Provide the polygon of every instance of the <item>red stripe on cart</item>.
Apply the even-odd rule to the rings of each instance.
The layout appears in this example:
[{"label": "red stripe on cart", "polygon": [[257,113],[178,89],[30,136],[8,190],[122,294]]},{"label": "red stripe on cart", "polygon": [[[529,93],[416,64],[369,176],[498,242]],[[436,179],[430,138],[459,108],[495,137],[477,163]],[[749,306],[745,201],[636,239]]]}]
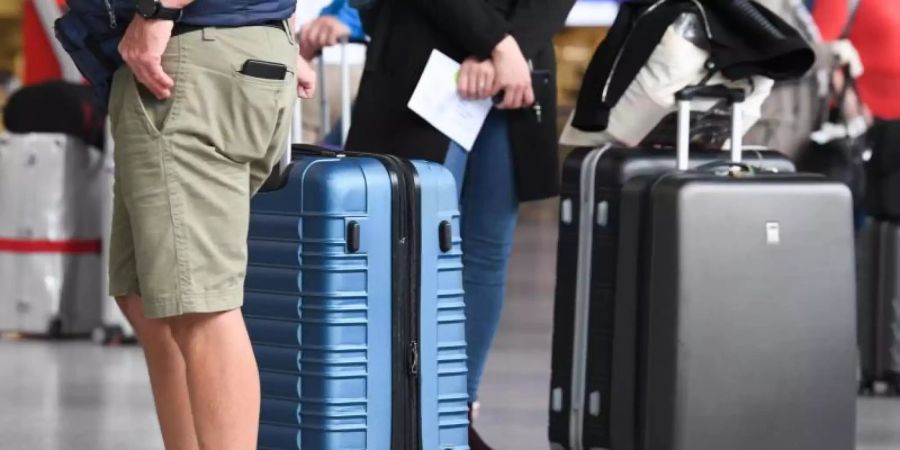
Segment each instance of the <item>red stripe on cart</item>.
[{"label": "red stripe on cart", "polygon": [[102,245],[100,240],[36,240],[14,239],[4,239],[0,238],[0,252],[32,254],[37,253],[74,254],[101,254]]}]

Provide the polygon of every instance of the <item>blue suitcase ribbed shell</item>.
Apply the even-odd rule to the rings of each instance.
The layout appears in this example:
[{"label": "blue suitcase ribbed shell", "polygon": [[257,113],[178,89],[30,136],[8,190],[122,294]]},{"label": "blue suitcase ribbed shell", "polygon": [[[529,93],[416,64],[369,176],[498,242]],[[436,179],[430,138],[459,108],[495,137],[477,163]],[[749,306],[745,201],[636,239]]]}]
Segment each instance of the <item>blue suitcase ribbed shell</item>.
[{"label": "blue suitcase ribbed shell", "polygon": [[[389,450],[391,445],[392,391],[392,240],[392,195],[390,174],[384,163],[374,157],[331,157],[302,155],[294,160],[283,188],[258,194],[252,202],[245,304],[243,310],[260,370],[263,395],[259,442],[259,449],[348,450],[352,449]],[[424,450],[466,450],[467,442],[466,353],[459,216],[453,176],[440,165],[414,161],[421,192],[421,309],[420,364],[422,441]],[[438,229],[444,220],[452,224],[452,249],[441,252]],[[349,223],[359,223],[359,249],[354,252],[348,247]]]}]

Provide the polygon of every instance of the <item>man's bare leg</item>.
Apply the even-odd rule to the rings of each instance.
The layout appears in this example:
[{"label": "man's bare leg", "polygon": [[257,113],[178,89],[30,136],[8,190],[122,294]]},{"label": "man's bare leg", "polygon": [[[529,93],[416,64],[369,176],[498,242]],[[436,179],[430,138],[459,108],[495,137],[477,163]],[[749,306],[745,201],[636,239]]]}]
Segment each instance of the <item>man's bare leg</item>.
[{"label": "man's bare leg", "polygon": [[190,396],[194,422],[201,450],[256,450],[260,404],[260,390],[258,370],[245,324],[240,310],[235,310],[219,313],[189,314],[167,319],[186,363],[188,391]]},{"label": "man's bare leg", "polygon": [[117,297],[117,303],[133,327],[138,338],[142,345],[149,374],[158,418],[166,450],[195,450],[199,448],[191,410],[185,363],[168,323],[162,320],[144,318],[142,299],[136,296]]}]

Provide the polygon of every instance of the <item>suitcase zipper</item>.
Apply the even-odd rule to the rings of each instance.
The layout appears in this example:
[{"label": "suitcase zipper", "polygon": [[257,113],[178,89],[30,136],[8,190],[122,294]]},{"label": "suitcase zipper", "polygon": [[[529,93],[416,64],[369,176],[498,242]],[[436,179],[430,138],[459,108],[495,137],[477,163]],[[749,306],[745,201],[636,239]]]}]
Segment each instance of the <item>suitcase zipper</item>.
[{"label": "suitcase zipper", "polygon": [[392,319],[393,335],[392,352],[392,413],[391,450],[421,450],[421,416],[420,412],[421,390],[419,379],[420,294],[419,283],[420,260],[419,255],[420,242],[419,227],[419,183],[412,163],[390,155],[370,155],[382,161],[391,176],[394,192],[393,236]]},{"label": "suitcase zipper", "polygon": [[421,195],[420,182],[414,166],[410,161],[396,158],[406,179],[407,195],[407,215],[408,225],[406,229],[408,257],[408,285],[407,289],[408,323],[407,383],[408,401],[406,408],[410,420],[408,422],[410,428],[408,433],[410,444],[407,448],[411,450],[422,450],[421,392],[420,367],[420,353],[419,344],[421,337],[421,292],[420,288],[421,256],[421,214],[420,209]]}]

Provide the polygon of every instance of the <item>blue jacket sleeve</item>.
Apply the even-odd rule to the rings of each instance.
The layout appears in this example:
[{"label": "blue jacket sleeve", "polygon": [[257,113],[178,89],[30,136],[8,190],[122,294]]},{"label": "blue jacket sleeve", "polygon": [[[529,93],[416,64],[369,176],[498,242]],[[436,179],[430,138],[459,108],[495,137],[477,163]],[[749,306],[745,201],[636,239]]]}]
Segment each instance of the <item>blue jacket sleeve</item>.
[{"label": "blue jacket sleeve", "polygon": [[320,15],[329,15],[336,16],[339,20],[350,28],[351,32],[351,39],[356,39],[360,40],[366,37],[358,11],[349,5],[347,0],[335,0],[320,11]]}]

